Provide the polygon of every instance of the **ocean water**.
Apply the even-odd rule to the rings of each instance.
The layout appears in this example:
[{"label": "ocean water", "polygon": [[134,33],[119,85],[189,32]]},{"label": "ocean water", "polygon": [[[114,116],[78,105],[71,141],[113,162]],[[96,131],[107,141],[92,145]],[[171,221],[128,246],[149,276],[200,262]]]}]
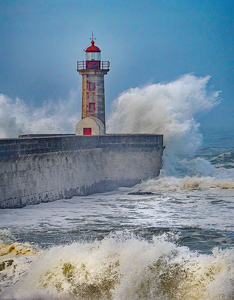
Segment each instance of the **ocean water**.
[{"label": "ocean water", "polygon": [[[204,129],[199,125],[198,118],[220,102],[218,92],[209,90],[207,86],[209,78],[200,78],[190,75],[186,75],[176,81],[166,84],[157,84],[129,90],[120,95],[116,100],[108,122],[108,132],[136,132],[163,133],[165,142],[164,165],[159,177],[150,179],[130,188],[123,187],[111,192],[67,199],[16,209],[0,210],[0,299],[5,300],[58,299],[99,300],[109,299],[154,300],[234,300],[234,132],[231,125],[225,129]],[[14,125],[8,135],[20,131],[20,121],[14,117]],[[55,116],[45,113],[50,123],[54,124]],[[36,127],[31,119],[31,129]],[[24,115],[25,120],[29,120],[30,116]],[[9,101],[2,95],[2,101]],[[6,134],[3,126],[2,132]]]}]

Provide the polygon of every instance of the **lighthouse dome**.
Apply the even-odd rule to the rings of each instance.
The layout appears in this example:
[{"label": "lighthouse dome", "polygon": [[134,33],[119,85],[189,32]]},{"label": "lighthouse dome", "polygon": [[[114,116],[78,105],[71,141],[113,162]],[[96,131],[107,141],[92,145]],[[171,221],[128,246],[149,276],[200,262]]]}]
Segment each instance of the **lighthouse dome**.
[{"label": "lighthouse dome", "polygon": [[101,51],[98,47],[94,45],[95,43],[93,40],[91,41],[92,45],[88,47],[85,51],[86,53],[89,52],[101,52]]}]

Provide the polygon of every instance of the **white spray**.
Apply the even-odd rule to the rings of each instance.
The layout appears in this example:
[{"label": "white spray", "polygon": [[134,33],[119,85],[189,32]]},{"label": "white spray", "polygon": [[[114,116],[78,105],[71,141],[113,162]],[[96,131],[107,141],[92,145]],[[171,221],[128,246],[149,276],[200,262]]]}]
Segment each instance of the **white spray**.
[{"label": "white spray", "polygon": [[0,93],[0,138],[14,137],[18,137],[19,134],[42,133],[74,133],[75,126],[81,115],[79,107],[79,102],[77,99],[77,92],[71,91],[69,99],[66,101],[60,100],[56,103],[49,102],[45,103],[42,107],[36,108],[31,107],[23,101],[18,98],[14,100]]},{"label": "white spray", "polygon": [[215,91],[209,93],[207,90],[207,84],[210,78],[209,76],[205,77],[198,77],[188,74],[175,81],[165,84],[153,84],[140,88],[133,88],[121,94],[115,102],[113,111],[108,121],[108,133],[142,133],[163,134],[165,143],[168,149],[173,143],[173,149],[181,151],[182,147],[181,143],[183,143],[183,149],[194,151],[200,144],[201,140],[201,136],[198,132],[199,123],[195,119],[196,115],[206,112],[219,103],[219,92]]}]

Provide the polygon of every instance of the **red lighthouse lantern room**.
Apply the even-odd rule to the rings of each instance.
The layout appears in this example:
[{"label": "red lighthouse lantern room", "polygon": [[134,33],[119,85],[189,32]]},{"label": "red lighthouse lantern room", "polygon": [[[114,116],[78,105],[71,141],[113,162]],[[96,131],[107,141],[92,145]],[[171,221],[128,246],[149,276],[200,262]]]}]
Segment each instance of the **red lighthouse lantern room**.
[{"label": "red lighthouse lantern room", "polygon": [[94,45],[95,43],[92,39],[91,43],[92,45],[90,46],[85,50],[86,54],[86,69],[100,69],[101,54],[101,50],[96,46]]}]

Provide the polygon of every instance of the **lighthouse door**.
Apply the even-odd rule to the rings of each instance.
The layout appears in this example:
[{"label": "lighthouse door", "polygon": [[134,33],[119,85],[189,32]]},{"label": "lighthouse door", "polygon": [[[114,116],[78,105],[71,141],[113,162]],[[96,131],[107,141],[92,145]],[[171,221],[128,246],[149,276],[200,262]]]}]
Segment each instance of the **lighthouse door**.
[{"label": "lighthouse door", "polygon": [[83,128],[83,135],[92,135],[92,128]]}]

